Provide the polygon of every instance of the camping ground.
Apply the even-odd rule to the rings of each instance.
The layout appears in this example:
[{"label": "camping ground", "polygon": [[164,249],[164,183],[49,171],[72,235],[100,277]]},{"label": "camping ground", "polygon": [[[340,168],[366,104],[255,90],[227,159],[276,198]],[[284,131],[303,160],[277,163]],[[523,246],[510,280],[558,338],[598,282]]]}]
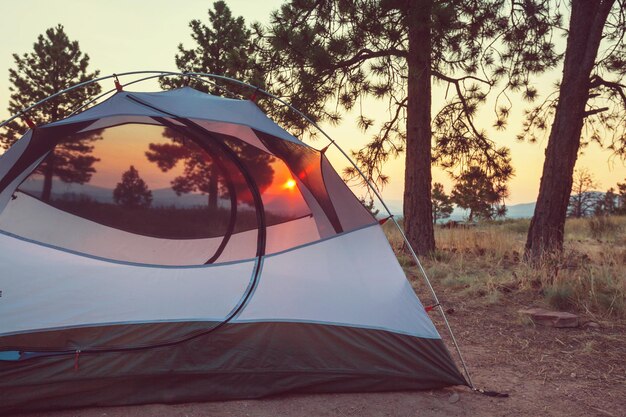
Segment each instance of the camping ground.
[{"label": "camping ground", "polygon": [[[314,395],[286,395],[257,400],[167,405],[158,404],[128,407],[96,408],[27,414],[22,417],[146,417],[156,415],[177,417],[210,416],[621,416],[626,410],[626,262],[626,217],[569,220],[566,226],[565,258],[559,262],[546,263],[541,269],[531,269],[521,259],[528,219],[483,224],[467,229],[437,229],[438,252],[433,258],[424,260],[424,265],[445,308],[477,387],[509,393],[509,398],[492,398],[473,393],[461,387],[419,392],[369,393]],[[582,325],[577,328],[554,328],[535,325],[517,311],[531,305],[579,313]],[[400,260],[425,305],[430,301],[416,268],[402,251],[399,235],[387,223],[385,227]],[[444,338],[449,342],[437,313],[430,313]]]}]

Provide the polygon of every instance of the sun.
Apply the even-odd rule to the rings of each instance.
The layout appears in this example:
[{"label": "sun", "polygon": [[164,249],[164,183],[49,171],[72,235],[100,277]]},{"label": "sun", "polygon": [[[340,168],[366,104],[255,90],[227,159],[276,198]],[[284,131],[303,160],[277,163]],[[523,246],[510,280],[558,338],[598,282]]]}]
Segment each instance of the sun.
[{"label": "sun", "polygon": [[296,182],[295,180],[290,178],[283,184],[283,188],[285,189],[292,190],[296,187]]}]

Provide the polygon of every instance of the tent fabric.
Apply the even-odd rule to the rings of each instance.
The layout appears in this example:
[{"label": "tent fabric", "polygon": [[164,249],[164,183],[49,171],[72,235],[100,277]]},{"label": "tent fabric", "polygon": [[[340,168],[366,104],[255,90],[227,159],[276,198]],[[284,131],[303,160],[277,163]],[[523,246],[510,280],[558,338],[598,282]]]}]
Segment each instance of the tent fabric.
[{"label": "tent fabric", "polygon": [[227,324],[215,332],[180,345],[123,352],[81,353],[76,360],[76,355],[36,356],[21,362],[6,362],[2,364],[2,378],[0,382],[0,395],[4,412],[74,407],[124,405],[157,402],[164,403],[257,398],[282,393],[365,392],[430,389],[466,383],[448,356],[441,339],[423,339],[379,330],[300,323],[269,322],[263,323]]},{"label": "tent fabric", "polygon": [[403,272],[379,224],[343,182],[323,153],[302,143],[271,121],[254,103],[209,95],[187,88],[157,93],[119,92],[106,101],[72,117],[31,130],[0,158],[0,286],[0,412],[84,406],[252,398],[287,392],[333,392],[423,389],[466,383]]},{"label": "tent fabric", "polygon": [[[194,239],[165,239],[131,233],[84,219],[47,205],[38,199],[17,191],[8,205],[0,216],[0,230],[24,238],[85,255],[131,263],[169,265],[187,265],[202,264],[207,258],[207,253],[214,253],[222,241],[221,237]],[[267,254],[279,252],[319,239],[319,233],[312,216],[306,216],[267,227]],[[248,230],[232,234],[229,243],[218,259],[219,262],[231,262],[241,259],[253,258],[256,248],[256,230]],[[69,229],[73,233],[65,233]]]},{"label": "tent fabric", "polygon": [[[3,286],[6,293],[24,301],[4,307],[1,337],[25,331],[38,331],[120,323],[152,323],[162,321],[220,321],[236,306],[249,283],[254,260],[191,268],[163,268],[113,263],[53,249],[6,235],[0,235],[0,262],[15,265],[12,280]],[[265,257],[261,277],[251,301],[233,323],[244,322],[290,321],[344,325],[385,330],[426,338],[440,338],[405,278],[401,268],[383,244],[387,240],[379,225],[362,229]],[[74,337],[70,343],[82,345],[82,341]],[[354,274],[353,280],[336,278]],[[54,281],[54,291],[46,290]],[[63,349],[71,346],[46,346]],[[362,259],[357,264],[353,260],[356,256]],[[65,301],[71,292],[72,302]]]},{"label": "tent fabric", "polygon": [[104,102],[72,117],[50,124],[54,126],[66,124],[100,120],[105,117],[118,116],[130,117],[137,116],[160,117],[162,113],[128,100],[128,96],[131,95],[154,106],[162,108],[167,111],[174,111],[190,119],[197,119],[207,121],[215,121],[250,127],[285,140],[302,145],[300,141],[273,122],[252,101],[231,99],[202,93],[190,87],[184,87],[179,89],[153,93],[119,92]]}]

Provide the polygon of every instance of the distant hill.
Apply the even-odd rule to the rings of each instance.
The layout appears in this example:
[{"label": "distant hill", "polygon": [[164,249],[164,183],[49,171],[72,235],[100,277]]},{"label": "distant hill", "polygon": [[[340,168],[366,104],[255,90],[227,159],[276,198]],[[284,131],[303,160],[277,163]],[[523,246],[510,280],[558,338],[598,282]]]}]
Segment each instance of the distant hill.
[{"label": "distant hill", "polygon": [[[100,187],[87,184],[69,183],[65,183],[59,180],[55,179],[52,186],[52,194],[58,198],[68,194],[78,196],[85,195],[95,201],[102,203],[113,203],[113,190],[108,188]],[[183,194],[179,196],[170,188],[164,188],[160,189],[152,190],[153,206],[165,206],[190,207],[206,205],[207,196],[199,194]],[[43,180],[37,179],[29,179],[19,186],[20,189],[35,196],[40,196],[43,186]],[[227,200],[218,201],[219,205],[225,206],[229,204]]]},{"label": "distant hill", "polygon": [[[506,218],[531,218],[534,212],[536,202],[531,203],[524,203],[507,206],[507,213]],[[402,204],[402,200],[386,200],[385,202],[393,214],[397,216],[402,216],[403,212]],[[448,220],[461,221],[467,218],[468,214],[468,211],[456,207]],[[380,210],[381,214],[386,210],[379,204],[375,206]]]},{"label": "distant hill", "polygon": [[[207,196],[200,194],[183,194],[179,196],[170,188],[152,190],[153,200],[153,206],[166,206],[189,207],[202,206],[206,204]],[[60,196],[67,193],[79,195],[84,193],[94,200],[104,203],[113,203],[112,189],[83,184],[84,185],[74,183],[70,184],[55,180],[53,184],[53,195]],[[280,194],[275,195],[264,193],[266,210],[279,214],[293,215],[305,213],[306,209],[298,204],[294,205],[294,201],[286,202]],[[516,219],[521,218],[531,218],[534,212],[536,202],[508,205],[506,218]],[[19,188],[38,197],[41,192],[43,185],[43,180],[37,179],[30,179],[21,184]],[[384,201],[395,216],[402,216],[403,212],[402,200],[391,199]],[[468,211],[456,207],[448,220],[461,221],[467,218]],[[218,204],[223,207],[229,206],[229,201],[225,199],[219,199]],[[375,206],[380,210],[380,215],[384,216],[386,212],[378,201]],[[602,197],[604,193],[593,191],[588,193],[597,198]]]},{"label": "distant hill", "polygon": [[[113,204],[113,190],[108,188],[100,187],[87,184],[67,183],[54,179],[52,187],[52,196],[57,199],[68,198],[78,198],[82,195],[88,196],[92,200],[102,203]],[[185,193],[178,196],[172,188],[164,188],[151,190],[153,199],[151,207],[169,207],[188,208],[202,206],[206,206],[208,197],[204,194],[194,193]],[[283,193],[272,194],[270,191],[263,193],[263,201],[266,212],[281,215],[299,217],[307,214],[311,211],[305,206],[303,201],[292,201]],[[21,184],[19,189],[36,197],[40,197],[43,187],[43,180],[31,178]],[[230,207],[230,199],[218,199],[218,207]],[[252,206],[244,203],[239,206],[239,210],[253,210]]]},{"label": "distant hill", "polygon": [[506,218],[530,218],[533,216],[536,204],[534,201],[530,203],[524,203],[508,206],[507,207],[507,213]]}]

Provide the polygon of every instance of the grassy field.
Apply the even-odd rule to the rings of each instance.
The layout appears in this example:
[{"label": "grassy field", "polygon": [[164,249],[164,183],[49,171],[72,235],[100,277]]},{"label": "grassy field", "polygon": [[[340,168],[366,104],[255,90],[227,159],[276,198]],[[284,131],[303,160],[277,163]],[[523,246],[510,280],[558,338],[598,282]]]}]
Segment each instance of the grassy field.
[{"label": "grassy field", "polygon": [[[523,250],[529,223],[526,219],[482,223],[475,227],[464,229],[450,229],[436,228],[437,251],[433,256],[421,260],[435,288],[445,287],[460,295],[480,299],[487,304],[498,304],[503,295],[515,292],[534,303],[558,309],[582,313],[592,318],[603,319],[626,319],[626,216],[582,219],[569,219],[566,224],[565,248],[562,258],[548,260],[539,268],[533,268],[523,260]],[[411,257],[402,250],[402,238],[392,223],[388,222],[385,227],[400,261],[419,292],[423,294],[421,279]]]}]

